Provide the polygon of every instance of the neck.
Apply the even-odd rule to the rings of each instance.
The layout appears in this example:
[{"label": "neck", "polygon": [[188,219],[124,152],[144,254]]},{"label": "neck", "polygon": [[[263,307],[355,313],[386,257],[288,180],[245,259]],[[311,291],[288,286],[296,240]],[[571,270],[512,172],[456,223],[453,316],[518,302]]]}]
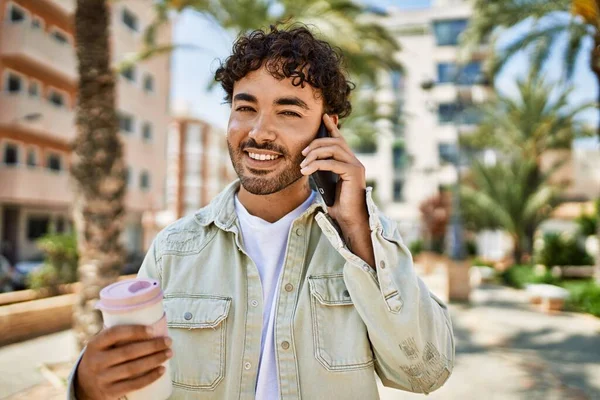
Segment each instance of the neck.
[{"label": "neck", "polygon": [[249,192],[244,189],[243,185],[241,185],[238,194],[238,198],[240,202],[251,215],[258,217],[268,222],[272,223],[277,221],[301,205],[310,196],[311,192],[308,177],[303,177],[298,180],[281,191],[267,195],[256,195]]}]

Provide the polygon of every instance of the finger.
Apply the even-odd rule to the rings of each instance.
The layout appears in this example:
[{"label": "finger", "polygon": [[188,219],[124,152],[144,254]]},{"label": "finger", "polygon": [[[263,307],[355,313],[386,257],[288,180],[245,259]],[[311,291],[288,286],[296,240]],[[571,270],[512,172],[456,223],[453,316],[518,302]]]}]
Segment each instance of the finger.
[{"label": "finger", "polygon": [[173,341],[168,337],[161,337],[139,342],[135,342],[105,351],[103,360],[101,361],[102,367],[110,367],[146,356],[152,354],[169,349]]},{"label": "finger", "polygon": [[131,379],[143,375],[156,368],[172,357],[172,351],[169,349],[161,351],[125,363],[114,366],[102,374],[102,379],[106,382],[114,383],[122,380]]},{"label": "finger", "polygon": [[333,120],[328,114],[324,114],[323,119],[324,122],[332,137],[336,138],[340,138],[344,139],[336,124]]},{"label": "finger", "polygon": [[108,389],[108,394],[112,396],[119,397],[123,396],[128,393],[142,388],[157,380],[163,375],[166,370],[164,366],[160,366],[139,377],[118,382],[112,385]]},{"label": "finger", "polygon": [[310,151],[300,165],[301,169],[302,168],[317,159],[327,159],[331,158],[338,161],[349,163],[355,163],[358,161],[355,157],[350,155],[344,150],[339,146],[327,146],[325,147],[320,147]]},{"label": "finger", "polygon": [[339,175],[342,180],[347,181],[351,181],[356,179],[360,179],[364,180],[364,173],[362,173],[362,165],[355,165],[332,160],[316,160],[300,170],[303,175],[310,175],[318,170],[325,171],[330,171]]},{"label": "finger", "polygon": [[94,339],[93,338],[87,346],[90,347],[101,350],[107,349],[113,346],[119,342],[131,342],[147,340],[152,338],[153,330],[152,328],[142,325],[121,325],[102,330]]},{"label": "finger", "polygon": [[345,141],[338,138],[320,138],[312,141],[301,153],[305,156],[311,151],[315,149],[320,147],[331,146],[339,146],[343,149],[350,154],[354,154],[349,145]]}]

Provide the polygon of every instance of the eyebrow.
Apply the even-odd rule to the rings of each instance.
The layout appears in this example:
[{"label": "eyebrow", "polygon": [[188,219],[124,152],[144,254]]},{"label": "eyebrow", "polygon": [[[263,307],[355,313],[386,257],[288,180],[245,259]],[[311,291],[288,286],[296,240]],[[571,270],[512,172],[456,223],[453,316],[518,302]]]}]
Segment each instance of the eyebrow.
[{"label": "eyebrow", "polygon": [[279,105],[288,105],[297,106],[306,110],[311,110],[308,106],[304,101],[297,97],[282,97],[284,98],[279,98],[274,101],[274,104]]},{"label": "eyebrow", "polygon": [[239,93],[234,96],[234,101],[245,101],[253,103],[257,103],[258,102],[256,97],[250,94],[246,93]]},{"label": "eyebrow", "polygon": [[[274,103],[276,105],[286,105],[297,106],[306,110],[310,110],[310,109],[306,102],[299,98],[294,96],[290,97],[282,97],[275,100]],[[253,103],[259,103],[255,96],[248,93],[239,93],[234,96],[233,101],[245,101]]]}]

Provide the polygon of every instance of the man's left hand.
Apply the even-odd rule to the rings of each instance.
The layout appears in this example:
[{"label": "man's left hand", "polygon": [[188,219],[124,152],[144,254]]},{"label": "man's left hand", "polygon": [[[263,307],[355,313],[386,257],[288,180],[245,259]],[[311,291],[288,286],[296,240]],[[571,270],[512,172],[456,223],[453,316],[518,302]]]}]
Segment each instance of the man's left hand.
[{"label": "man's left hand", "polygon": [[368,226],[368,213],[365,195],[366,186],[365,169],[363,165],[354,154],[332,119],[329,115],[325,114],[323,120],[332,137],[316,139],[301,153],[306,157],[301,164],[301,171],[303,175],[309,175],[318,170],[330,171],[339,175],[339,179],[336,192],[336,199],[334,205],[328,208],[328,213],[339,224],[342,229],[354,226]]}]

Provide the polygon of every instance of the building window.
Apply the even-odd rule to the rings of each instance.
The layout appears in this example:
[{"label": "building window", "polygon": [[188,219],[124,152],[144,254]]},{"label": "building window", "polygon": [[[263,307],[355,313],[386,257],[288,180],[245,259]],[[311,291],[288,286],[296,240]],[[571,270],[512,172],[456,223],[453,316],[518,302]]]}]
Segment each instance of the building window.
[{"label": "building window", "polygon": [[145,122],[143,126],[143,140],[146,141],[151,141],[152,139],[152,124],[148,122]]},{"label": "building window", "polygon": [[69,40],[66,34],[62,33],[62,32],[55,29],[51,33],[51,37],[55,39],[58,43],[63,44],[68,44],[69,42]]},{"label": "building window", "polygon": [[396,202],[400,202],[404,200],[404,199],[403,193],[404,181],[400,180],[395,180],[393,183],[393,200]]},{"label": "building window", "polygon": [[136,78],[136,72],[135,67],[132,66],[121,71],[121,75],[129,81],[131,82],[135,82]]},{"label": "building window", "polygon": [[14,166],[18,164],[19,164],[19,149],[17,145],[12,143],[6,143],[4,147],[3,161],[5,165]]},{"label": "building window", "polygon": [[28,92],[31,97],[34,97],[39,98],[40,90],[40,86],[39,82],[35,81],[31,81],[29,84]]},{"label": "building window", "polygon": [[132,116],[125,114],[122,113],[118,115],[119,121],[119,126],[121,131],[127,133],[133,133],[134,131],[134,119]]},{"label": "building window", "polygon": [[449,163],[454,164],[457,160],[457,148],[455,144],[451,143],[438,143],[438,155],[441,163]]},{"label": "building window", "polygon": [[64,94],[61,93],[54,90],[50,90],[48,96],[48,98],[49,102],[58,107],[64,107],[65,105],[65,98]]},{"label": "building window", "polygon": [[145,191],[147,191],[150,187],[150,177],[148,172],[144,170],[140,175],[140,188]]},{"label": "building window", "polygon": [[126,167],[125,172],[125,179],[126,185],[129,187],[131,185],[132,179],[132,168],[130,167]]},{"label": "building window", "polygon": [[438,105],[438,120],[440,124],[452,123],[456,118],[459,113],[459,106],[455,103],[443,103]]},{"label": "building window", "polygon": [[49,231],[50,220],[48,216],[38,216],[34,217],[29,217],[27,221],[27,236],[28,240],[35,240],[47,234]]},{"label": "building window", "polygon": [[37,166],[37,154],[35,150],[31,149],[30,149],[27,154],[27,165],[31,167],[33,167]]},{"label": "building window", "polygon": [[56,154],[57,153],[52,153],[48,155],[47,162],[47,167],[49,170],[56,171],[61,171],[62,169],[62,162],[60,155]]},{"label": "building window", "polygon": [[9,72],[8,75],[6,82],[6,90],[10,93],[19,93],[23,89],[24,81],[23,83],[23,78],[19,75]]},{"label": "building window", "polygon": [[123,8],[122,13],[122,20],[123,24],[133,31],[137,32],[139,28],[139,25],[138,18],[136,15],[126,8]]},{"label": "building window", "polygon": [[26,11],[22,8],[14,4],[11,4],[8,15],[8,20],[13,23],[18,23],[26,20],[27,16]]},{"label": "building window", "polygon": [[153,92],[154,90],[154,79],[152,75],[148,74],[144,77],[144,90],[147,92]]},{"label": "building window", "polygon": [[402,146],[394,146],[392,152],[393,150],[393,166],[395,170],[400,170],[404,168],[405,166],[405,148]]},{"label": "building window", "polygon": [[58,217],[57,217],[55,225],[56,233],[65,233],[66,231],[66,227],[65,218],[61,216],[60,216]]},{"label": "building window", "polygon": [[467,27],[469,21],[465,19],[459,19],[457,20],[450,20],[438,21],[434,22],[434,31],[436,39],[437,46],[455,46],[458,44],[460,36],[464,31]]},{"label": "building window", "polygon": [[481,83],[482,74],[481,71],[481,62],[471,62],[463,67],[462,70],[457,73],[457,65],[454,63],[442,63],[438,64],[438,83],[454,83],[455,81],[459,84],[464,85],[471,85]]}]

